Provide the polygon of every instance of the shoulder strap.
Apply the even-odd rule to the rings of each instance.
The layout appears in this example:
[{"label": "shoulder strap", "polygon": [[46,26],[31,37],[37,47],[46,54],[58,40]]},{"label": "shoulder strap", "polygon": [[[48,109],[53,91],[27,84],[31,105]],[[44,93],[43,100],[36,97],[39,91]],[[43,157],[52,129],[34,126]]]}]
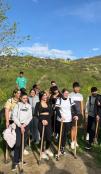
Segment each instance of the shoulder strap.
[{"label": "shoulder strap", "polygon": [[89,96],[89,104],[91,107],[91,96]]},{"label": "shoulder strap", "polygon": [[72,105],[71,98],[69,98],[70,104],[71,105]]}]

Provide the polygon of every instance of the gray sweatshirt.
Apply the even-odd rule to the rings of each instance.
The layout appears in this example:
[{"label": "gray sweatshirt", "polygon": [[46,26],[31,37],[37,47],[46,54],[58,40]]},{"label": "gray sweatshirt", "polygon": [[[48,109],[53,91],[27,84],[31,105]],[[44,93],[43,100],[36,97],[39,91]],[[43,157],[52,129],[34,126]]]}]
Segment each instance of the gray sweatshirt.
[{"label": "gray sweatshirt", "polygon": [[27,103],[25,104],[21,102],[19,102],[14,108],[13,112],[12,113],[12,117],[15,123],[18,127],[21,127],[21,123],[22,124],[28,125],[32,119],[32,110],[31,105]]}]

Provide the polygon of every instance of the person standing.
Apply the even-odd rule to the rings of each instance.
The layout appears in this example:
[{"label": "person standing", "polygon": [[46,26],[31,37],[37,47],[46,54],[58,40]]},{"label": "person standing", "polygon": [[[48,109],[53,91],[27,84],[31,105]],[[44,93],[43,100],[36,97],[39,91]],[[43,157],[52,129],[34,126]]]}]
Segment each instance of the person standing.
[{"label": "person standing", "polygon": [[67,89],[63,89],[62,91],[63,97],[58,98],[56,102],[56,107],[55,107],[56,109],[57,119],[59,123],[60,126],[61,122],[63,122],[62,136],[61,143],[61,154],[65,154],[66,152],[65,153],[65,148],[67,136],[69,131],[71,131],[72,125],[72,120],[78,120],[78,116],[75,115],[77,115],[75,107],[75,103],[70,99],[68,90]]},{"label": "person standing", "polygon": [[[80,92],[80,84],[78,82],[74,82],[73,85],[73,92],[70,93],[69,97],[74,101],[77,112],[78,117],[79,117],[78,121],[78,125],[79,127],[82,126],[84,112],[83,103],[83,96]],[[77,138],[77,133],[75,125],[74,125],[71,130],[71,142],[72,140],[71,144],[71,148],[74,149],[75,147],[75,142],[74,144],[75,138],[76,136]],[[78,147],[78,143],[76,143],[77,148]]]},{"label": "person standing", "polygon": [[19,77],[17,77],[16,81],[16,85],[18,89],[26,89],[27,85],[27,80],[24,76],[24,72],[21,71],[19,75]]},{"label": "person standing", "polygon": [[35,111],[35,116],[39,119],[38,126],[40,134],[41,139],[42,138],[42,134],[43,126],[45,126],[44,138],[44,142],[47,142],[46,143],[46,147],[44,147],[44,143],[43,144],[42,154],[41,158],[49,160],[47,159],[49,159],[48,156],[51,157],[53,157],[53,153],[50,151],[51,139],[51,133],[52,135],[51,128],[51,113],[52,111],[51,106],[48,101],[47,96],[47,95],[44,91],[40,91],[42,92],[39,92],[39,99],[40,101],[36,104]]},{"label": "person standing", "polygon": [[13,122],[12,117],[12,112],[15,106],[19,101],[21,92],[20,91],[19,89],[15,89],[13,92],[12,97],[10,99],[9,98],[5,104],[4,109],[5,107],[5,115],[6,127],[7,129],[12,122]]},{"label": "person standing", "polygon": [[31,106],[28,102],[28,97],[26,93],[23,93],[21,96],[21,102],[18,102],[18,103],[15,107],[13,111],[12,116],[13,120],[16,125],[16,143],[14,149],[14,159],[12,167],[12,171],[16,170],[16,166],[17,166],[21,159],[21,154],[22,156],[21,152],[22,148],[21,144],[22,134],[24,137],[24,146],[26,141],[28,131],[29,129],[29,124],[32,118],[32,110]]},{"label": "person standing", "polygon": [[85,148],[89,150],[90,148],[91,150],[91,145],[93,142],[95,133],[94,126],[95,124],[96,126],[96,120],[95,115],[96,117],[94,110],[95,105],[95,101],[98,95],[97,87],[92,87],[91,90],[91,94],[88,98],[86,104],[86,108],[85,112],[87,123],[87,134],[86,139],[88,142],[86,147]]},{"label": "person standing", "polygon": [[29,102],[32,107],[32,114],[33,118],[30,123],[30,130],[32,137],[33,142],[35,142],[35,144],[39,144],[39,136],[38,123],[38,119],[39,118],[35,117],[34,111],[35,113],[35,107],[37,102],[39,102],[39,97],[40,96],[36,95],[36,91],[33,89],[31,89],[30,92],[30,94],[28,98],[29,100]]}]

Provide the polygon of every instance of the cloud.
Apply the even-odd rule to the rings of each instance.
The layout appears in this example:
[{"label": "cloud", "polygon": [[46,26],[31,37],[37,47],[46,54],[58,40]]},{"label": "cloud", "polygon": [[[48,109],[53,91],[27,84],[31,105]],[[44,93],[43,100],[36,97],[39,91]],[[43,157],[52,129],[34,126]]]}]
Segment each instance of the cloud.
[{"label": "cloud", "polygon": [[18,50],[21,55],[22,52],[25,56],[27,54],[32,55],[38,57],[43,57],[47,58],[45,57],[56,58],[62,58],[66,59],[69,58],[74,59],[77,57],[75,56],[74,56],[72,51],[70,50],[65,50],[53,49],[49,49],[48,45],[44,45],[39,43],[35,43],[33,46],[29,47],[19,47]]},{"label": "cloud", "polygon": [[77,6],[76,5],[74,6],[65,8],[61,9],[57,12],[59,14],[57,15],[64,16],[73,16],[78,17],[84,20],[89,22],[93,22],[97,20],[101,19],[101,1],[99,0],[93,0],[95,1],[87,2],[83,3]]},{"label": "cloud", "polygon": [[93,48],[90,50],[95,51],[99,51],[101,49],[99,48]]}]

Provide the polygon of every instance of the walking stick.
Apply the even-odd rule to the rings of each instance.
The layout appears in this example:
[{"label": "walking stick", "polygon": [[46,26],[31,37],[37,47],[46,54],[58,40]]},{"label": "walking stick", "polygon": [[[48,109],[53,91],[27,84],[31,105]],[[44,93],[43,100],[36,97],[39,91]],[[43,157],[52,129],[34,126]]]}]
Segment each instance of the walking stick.
[{"label": "walking stick", "polygon": [[6,142],[6,146],[5,157],[5,162],[7,165],[8,161],[8,146]]},{"label": "walking stick", "polygon": [[[74,153],[74,157],[77,158],[77,152],[76,145],[77,141],[75,136],[75,146]],[[76,136],[77,134],[77,119],[75,122],[76,132]]]},{"label": "walking stick", "polygon": [[63,126],[63,121],[61,121],[60,134],[59,141],[58,154],[56,155],[56,159],[58,162],[60,153],[61,143],[62,134]]},{"label": "walking stick", "polygon": [[98,133],[99,121],[100,120],[97,120],[96,125],[95,135],[94,139],[94,143],[97,144]]},{"label": "walking stick", "polygon": [[22,135],[22,158],[21,165],[21,169],[20,174],[23,174],[23,162],[24,162],[23,158],[24,146],[24,132]]},{"label": "walking stick", "polygon": [[44,138],[45,126],[44,124],[43,126],[42,133],[41,146],[40,153],[39,164],[40,166],[42,153]]}]

